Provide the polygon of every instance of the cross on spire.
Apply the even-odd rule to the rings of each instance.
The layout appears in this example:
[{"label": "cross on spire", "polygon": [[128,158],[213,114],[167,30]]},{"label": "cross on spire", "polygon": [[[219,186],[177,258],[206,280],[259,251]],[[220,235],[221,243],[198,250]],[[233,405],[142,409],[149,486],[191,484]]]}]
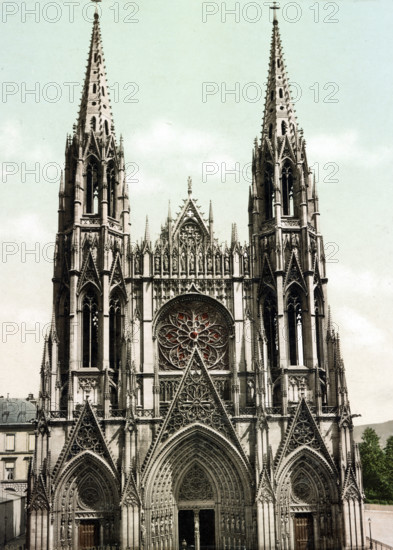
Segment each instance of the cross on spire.
[{"label": "cross on spire", "polygon": [[94,2],[96,7],[95,10],[96,15],[98,15],[98,2],[100,2],[103,0],[92,0],[90,1]]},{"label": "cross on spire", "polygon": [[[273,10],[274,14],[273,23],[277,23],[278,22],[277,17],[277,10],[281,8],[280,7],[277,2],[278,1],[273,1],[273,6],[270,6],[270,9]],[[96,0],[92,0],[94,1]],[[102,0],[98,0],[100,1]]]},{"label": "cross on spire", "polygon": [[191,196],[192,192],[192,181],[191,177],[188,177],[188,195]]}]

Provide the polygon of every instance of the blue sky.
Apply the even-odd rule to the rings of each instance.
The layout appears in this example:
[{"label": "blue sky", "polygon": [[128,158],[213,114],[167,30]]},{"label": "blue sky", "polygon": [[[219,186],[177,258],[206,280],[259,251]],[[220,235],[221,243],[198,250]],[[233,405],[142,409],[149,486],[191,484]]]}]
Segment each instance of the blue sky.
[{"label": "blue sky", "polygon": [[[173,212],[186,195],[188,175],[193,177],[194,193],[207,214],[209,198],[213,200],[216,235],[222,240],[229,240],[232,221],[237,221],[241,241],[247,238],[248,169],[253,141],[260,133],[271,36],[270,12],[264,2],[208,2],[176,0],[119,3],[105,0],[100,4],[102,34],[117,137],[123,134],[129,177],[133,242],[143,237],[145,215],[149,214],[152,237],[157,236],[170,198]],[[295,107],[307,141],[309,163],[315,166],[319,179],[321,222],[328,258],[329,296],[335,323],[340,331],[353,413],[362,413],[361,423],[392,419],[391,398],[393,391],[391,368],[393,333],[389,305],[393,296],[391,269],[391,211],[393,202],[390,167],[393,149],[391,96],[393,73],[391,67],[393,3],[384,0],[324,2],[281,2],[280,29],[292,90],[299,97]],[[65,139],[77,117],[91,31],[94,6],[87,2],[40,2],[34,14],[36,2],[2,2],[0,44],[1,95],[0,142],[2,176],[0,195],[2,258],[0,274],[3,291],[1,314],[2,332],[0,382],[1,393],[20,396],[37,391],[44,325],[50,320],[51,305],[52,247],[57,226],[58,172],[63,165]],[[217,174],[204,177],[203,166],[217,169]],[[223,172],[237,169],[238,175]],[[206,88],[215,92],[204,96]]]}]

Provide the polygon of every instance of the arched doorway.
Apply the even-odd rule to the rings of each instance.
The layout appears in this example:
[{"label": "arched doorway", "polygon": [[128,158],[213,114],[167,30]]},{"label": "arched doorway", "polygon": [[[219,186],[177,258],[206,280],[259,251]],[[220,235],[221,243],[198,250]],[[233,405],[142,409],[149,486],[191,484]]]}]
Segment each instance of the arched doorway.
[{"label": "arched doorway", "polygon": [[339,520],[338,497],[331,469],[324,458],[317,455],[306,449],[303,449],[289,457],[279,477],[278,490],[278,530],[281,550],[306,550],[314,548],[317,540],[319,547],[330,550],[340,547],[339,535]]},{"label": "arched doorway", "polygon": [[95,547],[114,544],[118,541],[119,519],[119,502],[117,482],[108,466],[104,461],[88,452],[84,452],[72,461],[66,469],[58,485],[55,498],[55,510],[54,539],[56,547],[61,548],[85,550]]},{"label": "arched doorway", "polygon": [[215,524],[217,495],[217,491],[205,466],[195,461],[183,475],[180,484],[176,497],[178,512],[178,539],[181,545],[194,546],[196,550],[215,550],[216,546],[216,528]]},{"label": "arched doorway", "polygon": [[205,426],[194,425],[181,431],[167,442],[165,449],[152,463],[151,469],[146,476],[146,498],[145,505],[147,532],[147,550],[179,550],[183,540],[201,550],[252,547],[252,512],[251,477],[237,450],[221,436]]}]

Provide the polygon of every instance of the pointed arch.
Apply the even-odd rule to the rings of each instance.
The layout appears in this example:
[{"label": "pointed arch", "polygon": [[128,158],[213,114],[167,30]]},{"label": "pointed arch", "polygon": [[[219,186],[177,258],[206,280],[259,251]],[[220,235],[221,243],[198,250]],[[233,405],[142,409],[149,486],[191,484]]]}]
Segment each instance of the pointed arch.
[{"label": "pointed arch", "polygon": [[123,315],[124,307],[123,298],[119,291],[115,289],[110,296],[109,309],[109,356],[110,368],[115,371],[119,370],[121,362],[122,339],[123,331]]},{"label": "pointed arch", "polygon": [[[289,541],[289,548],[295,547],[295,533],[296,517],[310,517],[311,533],[311,539],[318,540],[320,546],[329,550],[334,550],[342,546],[338,535],[340,518],[338,507],[337,475],[332,469],[326,459],[317,452],[307,447],[301,447],[292,452],[284,462],[277,473],[277,498],[281,505],[278,511],[278,536],[281,541]],[[282,521],[287,517],[290,521]]]},{"label": "pointed arch", "polygon": [[323,297],[320,288],[317,287],[314,291],[314,301],[315,323],[315,334],[317,353],[318,363],[319,367],[323,366],[324,357],[323,350],[323,320],[324,316],[323,303]]},{"label": "pointed arch", "polygon": [[265,295],[263,301],[263,321],[266,339],[267,339],[267,346],[268,358],[271,368],[276,368],[278,365],[278,334],[277,327],[278,329],[277,312],[277,297],[272,291],[268,291]]},{"label": "pointed arch", "polygon": [[291,365],[304,365],[303,340],[303,309],[304,295],[303,291],[298,283],[292,282],[287,292],[286,303],[288,344],[289,348],[289,357]]},{"label": "pointed arch", "polygon": [[[287,159],[284,163],[282,170],[282,195],[283,215],[288,216],[294,216],[294,185],[293,168],[291,163]],[[285,133],[283,131],[283,136]],[[285,122],[282,123],[285,125]]]},{"label": "pointed arch", "polygon": [[267,163],[265,168],[264,179],[264,186],[265,194],[264,192],[265,198],[264,196],[265,202],[265,219],[268,220],[274,218],[274,207],[275,203],[274,186],[274,177],[273,166],[271,163]]},{"label": "pointed arch", "polygon": [[[164,534],[159,531],[160,518],[167,517],[169,525],[173,527],[172,535],[174,542],[173,547],[179,548],[177,525],[177,510],[188,503],[201,509],[203,500],[194,497],[207,497],[210,506],[216,509],[216,525],[220,524],[220,547],[225,547],[225,537],[236,531],[244,546],[252,547],[251,540],[247,539],[251,526],[245,512],[246,507],[252,505],[254,498],[254,489],[251,472],[242,459],[238,450],[217,432],[199,424],[193,424],[166,442],[142,476],[142,482],[146,488],[145,493],[146,507],[148,516],[146,520],[151,526],[151,532],[147,535],[158,544],[165,544]],[[199,468],[206,482],[206,495],[193,494],[193,483],[187,488],[188,492],[182,495],[182,486],[192,468]],[[197,485],[194,491],[199,491]]]},{"label": "pointed arch", "polygon": [[107,183],[107,194],[108,212],[108,216],[116,218],[116,197],[117,199],[116,193],[117,189],[116,188],[116,175],[114,161],[112,160],[108,162],[106,171]]},{"label": "pointed arch", "polygon": [[85,451],[70,461],[63,470],[61,476],[55,486],[54,503],[55,518],[54,539],[55,546],[61,546],[67,538],[69,543],[73,540],[78,539],[80,529],[79,524],[83,522],[85,518],[89,518],[89,523],[98,527],[100,522],[107,526],[100,534],[100,545],[107,545],[113,544],[118,540],[119,518],[119,484],[114,473],[104,459],[89,451]]},{"label": "pointed arch", "polygon": [[98,367],[98,358],[99,322],[99,305],[98,294],[94,286],[90,284],[85,288],[83,295],[81,296],[82,316],[82,366],[85,368]]},{"label": "pointed arch", "polygon": [[85,209],[86,213],[91,214],[99,214],[99,166],[97,160],[94,156],[90,156],[87,160],[87,166],[85,180]]}]

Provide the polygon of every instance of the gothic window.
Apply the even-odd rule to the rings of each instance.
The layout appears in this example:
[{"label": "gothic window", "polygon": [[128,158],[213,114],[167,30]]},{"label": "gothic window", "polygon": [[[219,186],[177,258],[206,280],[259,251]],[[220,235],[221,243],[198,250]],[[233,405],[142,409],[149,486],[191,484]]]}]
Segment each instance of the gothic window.
[{"label": "gothic window", "polygon": [[277,67],[280,67],[280,59],[277,59]]},{"label": "gothic window", "polygon": [[293,180],[292,167],[287,163],[283,166],[282,175],[282,186],[283,208],[283,215],[291,216],[294,215],[293,206]]},{"label": "gothic window", "polygon": [[274,98],[274,92],[272,89],[270,96],[271,100],[275,99]]},{"label": "gothic window", "polygon": [[109,125],[107,120],[106,119],[104,124],[105,126],[105,133],[108,137],[109,133]]},{"label": "gothic window", "polygon": [[303,348],[303,325],[301,301],[299,293],[294,289],[292,289],[287,302],[287,312],[288,334],[289,349],[290,365],[304,365]]},{"label": "gothic window", "polygon": [[283,91],[281,87],[279,90],[279,97],[282,98],[283,98]]},{"label": "gothic window", "polygon": [[320,296],[317,293],[315,296],[315,333],[317,353],[318,364],[321,368],[323,364],[323,347],[322,324],[323,313],[322,308],[322,301]]},{"label": "gothic window", "polygon": [[90,160],[87,167],[86,180],[86,213],[98,214],[98,202],[99,192],[98,175],[99,173],[97,164],[94,160]]},{"label": "gothic window", "polygon": [[98,305],[96,294],[93,290],[89,290],[86,294],[83,300],[82,312],[83,314],[83,367],[98,367],[98,330],[99,326]]},{"label": "gothic window", "polygon": [[121,358],[122,323],[122,317],[121,302],[118,296],[114,295],[110,300],[109,311],[109,334],[110,356],[110,367],[113,369],[118,369],[120,364]]},{"label": "gothic window", "polygon": [[94,131],[96,131],[96,117],[93,116],[91,119],[91,129]]},{"label": "gothic window", "polygon": [[94,82],[93,87],[93,94],[96,94],[97,90],[97,86]]},{"label": "gothic window", "polygon": [[228,334],[227,324],[221,313],[214,308],[203,302],[178,303],[168,312],[159,324],[157,335],[158,339],[159,359],[160,370],[173,370],[184,369],[187,365],[192,352],[195,347],[199,348],[206,365],[210,369],[229,369]]},{"label": "gothic window", "polygon": [[116,188],[116,183],[114,163],[112,161],[108,163],[107,170],[107,193],[108,211],[108,215],[112,217],[116,217],[116,209],[115,207],[116,203],[116,198],[115,194]]},{"label": "gothic window", "polygon": [[273,131],[273,124],[270,124],[269,127],[269,139],[272,139]]},{"label": "gothic window", "polygon": [[263,312],[263,319],[265,332],[267,340],[267,349],[270,366],[274,368],[277,367],[278,347],[277,322],[277,312],[276,301],[273,295],[270,294],[265,297]]},{"label": "gothic window", "polygon": [[286,134],[287,126],[285,121],[282,121],[281,126],[281,130],[283,137]]},{"label": "gothic window", "polygon": [[273,168],[269,164],[265,172],[265,216],[267,220],[273,218],[274,214],[274,189]]}]

